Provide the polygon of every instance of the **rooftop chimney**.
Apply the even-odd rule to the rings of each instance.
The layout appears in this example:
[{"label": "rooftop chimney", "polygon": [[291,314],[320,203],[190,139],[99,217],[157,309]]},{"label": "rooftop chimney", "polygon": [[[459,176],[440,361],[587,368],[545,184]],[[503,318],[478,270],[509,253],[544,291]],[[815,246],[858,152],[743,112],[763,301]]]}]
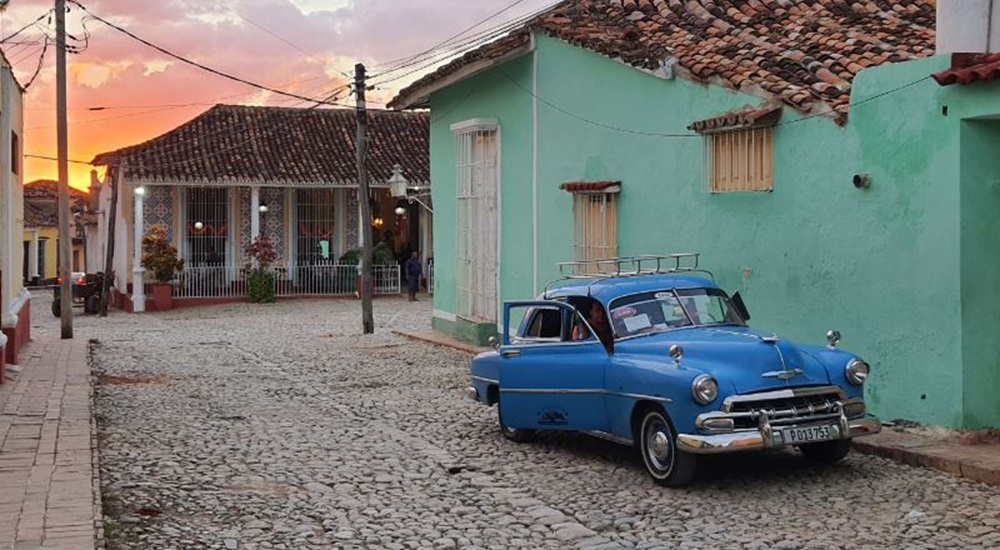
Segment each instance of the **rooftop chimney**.
[{"label": "rooftop chimney", "polygon": [[937,0],[936,25],[936,54],[967,53],[994,53],[1000,51],[1000,0]]}]

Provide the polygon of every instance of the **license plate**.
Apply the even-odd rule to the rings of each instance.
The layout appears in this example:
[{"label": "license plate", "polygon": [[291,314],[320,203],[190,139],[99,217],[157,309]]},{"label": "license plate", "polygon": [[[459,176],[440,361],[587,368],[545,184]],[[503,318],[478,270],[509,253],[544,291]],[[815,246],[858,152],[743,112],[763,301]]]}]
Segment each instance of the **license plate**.
[{"label": "license plate", "polygon": [[805,443],[838,439],[840,435],[839,430],[839,426],[835,424],[830,424],[826,425],[820,425],[800,427],[794,427],[784,428],[781,430],[784,443],[790,445]]}]

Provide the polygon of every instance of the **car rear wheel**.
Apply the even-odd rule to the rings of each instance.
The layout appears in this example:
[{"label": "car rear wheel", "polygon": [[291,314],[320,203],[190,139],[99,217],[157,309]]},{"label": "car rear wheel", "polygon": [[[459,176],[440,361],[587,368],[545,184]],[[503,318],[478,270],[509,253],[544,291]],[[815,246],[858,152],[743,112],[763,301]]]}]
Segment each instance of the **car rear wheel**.
[{"label": "car rear wheel", "polygon": [[832,464],[836,463],[846,457],[850,450],[851,444],[851,439],[840,439],[836,440],[800,445],[799,448],[806,459],[819,463]]},{"label": "car rear wheel", "polygon": [[52,302],[51,306],[51,310],[52,314],[56,317],[61,317],[61,301],[59,298],[55,298]]},{"label": "car rear wheel", "polygon": [[531,442],[535,437],[536,433],[535,430],[510,428],[503,423],[499,402],[497,405],[499,427],[503,436],[509,440],[519,443]]},{"label": "car rear wheel", "polygon": [[648,409],[644,412],[639,427],[639,449],[646,469],[655,482],[663,486],[678,487],[686,485],[693,479],[696,471],[696,456],[678,450],[676,444],[676,434],[671,423],[663,409],[657,406]]}]

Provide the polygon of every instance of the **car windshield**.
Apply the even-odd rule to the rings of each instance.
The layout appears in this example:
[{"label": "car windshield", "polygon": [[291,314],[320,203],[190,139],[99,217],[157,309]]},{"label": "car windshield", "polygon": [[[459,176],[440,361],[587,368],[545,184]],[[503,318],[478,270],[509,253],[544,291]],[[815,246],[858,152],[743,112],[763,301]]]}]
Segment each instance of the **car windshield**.
[{"label": "car windshield", "polygon": [[611,302],[610,314],[616,338],[621,338],[664,331],[681,327],[715,325],[741,325],[745,324],[726,294],[718,289],[689,289],[666,290],[641,293],[619,298]]}]

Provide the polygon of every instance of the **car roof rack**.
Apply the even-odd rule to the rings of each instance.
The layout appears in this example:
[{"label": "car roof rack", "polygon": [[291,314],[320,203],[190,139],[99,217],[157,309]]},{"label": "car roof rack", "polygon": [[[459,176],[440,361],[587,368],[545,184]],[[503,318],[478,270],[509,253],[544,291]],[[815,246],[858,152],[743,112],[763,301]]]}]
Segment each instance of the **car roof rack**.
[{"label": "car roof rack", "polygon": [[608,278],[695,272],[702,273],[714,280],[714,273],[699,267],[700,253],[675,253],[673,254],[628,256],[604,259],[561,262],[557,264],[561,277],[546,284],[544,291],[546,295],[552,285],[561,281],[587,279],[595,282]]}]

